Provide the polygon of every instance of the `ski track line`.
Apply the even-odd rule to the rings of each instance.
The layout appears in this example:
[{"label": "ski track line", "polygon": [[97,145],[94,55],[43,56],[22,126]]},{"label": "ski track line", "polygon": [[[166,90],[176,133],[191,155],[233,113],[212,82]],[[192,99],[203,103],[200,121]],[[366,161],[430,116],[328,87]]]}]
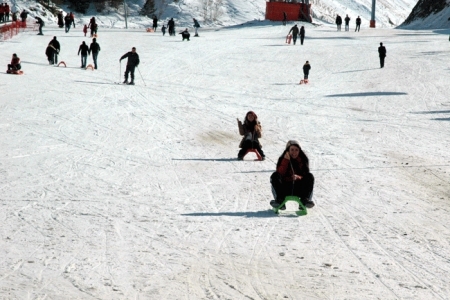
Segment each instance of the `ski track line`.
[{"label": "ski track line", "polygon": [[[424,286],[426,286],[431,289],[432,293],[437,297],[443,299],[439,294],[432,289],[432,285],[426,283],[422,280],[412,271],[407,268],[394,257],[383,247],[376,241],[373,239],[371,235],[366,232],[361,224],[357,221],[348,208],[348,205],[344,204],[343,207],[347,213],[347,214],[358,227],[363,234],[368,239],[382,252],[399,266],[404,272],[409,274]],[[429,271],[425,270],[426,272],[430,273]]]},{"label": "ski track line", "polygon": [[390,293],[398,299],[400,299],[399,295],[398,295],[378,277],[376,275],[372,269],[365,263],[363,261],[349,246],[339,233],[337,231],[334,227],[332,223],[323,213],[323,209],[319,207],[318,211],[320,216],[324,222],[321,222],[328,227],[330,232],[334,233],[335,236],[341,241],[342,245],[344,245],[348,251],[348,252],[352,254],[369,273],[373,275],[372,277],[388,290]]}]

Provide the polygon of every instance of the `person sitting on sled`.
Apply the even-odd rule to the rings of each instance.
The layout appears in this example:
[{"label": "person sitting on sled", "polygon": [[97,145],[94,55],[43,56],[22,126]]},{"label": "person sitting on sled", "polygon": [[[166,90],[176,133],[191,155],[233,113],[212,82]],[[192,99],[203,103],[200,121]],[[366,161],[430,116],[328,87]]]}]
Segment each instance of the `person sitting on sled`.
[{"label": "person sitting on sled", "polygon": [[8,64],[8,71],[17,71],[21,69],[20,59],[15,52],[12,56],[12,59],[10,64]]},{"label": "person sitting on sled", "polygon": [[188,31],[188,28],[185,29],[185,30],[179,33],[180,34],[182,35],[182,40],[183,42],[186,38],[189,42],[190,34]]},{"label": "person sitting on sled", "polygon": [[239,146],[241,149],[238,154],[238,160],[243,160],[243,158],[249,149],[254,149],[258,151],[264,161],[265,157],[264,153],[261,148],[262,147],[258,139],[261,138],[261,134],[262,130],[261,125],[257,118],[257,115],[253,111],[249,111],[246,115],[245,119],[243,124],[239,119],[237,119],[239,132],[241,136],[243,136]]},{"label": "person sitting on sled", "polygon": [[[275,200],[270,203],[273,207],[279,207],[284,200],[286,196],[293,195],[299,197],[304,206],[311,208],[315,205],[312,199],[314,180],[314,176],[310,173],[309,166],[309,162],[308,158],[301,148],[299,143],[294,140],[289,140],[283,153],[278,159],[276,172],[271,175],[270,180],[272,186],[272,190]],[[279,209],[283,210],[286,209],[285,205]]]}]

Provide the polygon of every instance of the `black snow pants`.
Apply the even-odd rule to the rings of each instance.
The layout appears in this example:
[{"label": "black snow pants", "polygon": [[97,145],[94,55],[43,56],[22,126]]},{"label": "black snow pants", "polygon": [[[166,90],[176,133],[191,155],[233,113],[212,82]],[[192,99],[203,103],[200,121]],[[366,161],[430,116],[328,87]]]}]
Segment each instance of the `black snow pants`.
[{"label": "black snow pants", "polygon": [[275,172],[271,175],[270,180],[272,187],[272,192],[275,199],[278,203],[282,203],[284,201],[285,197],[291,195],[298,196],[301,200],[304,205],[307,200],[312,201],[313,190],[314,184],[314,178],[313,174],[309,173],[300,180],[293,181],[289,182],[283,180],[281,174]]}]

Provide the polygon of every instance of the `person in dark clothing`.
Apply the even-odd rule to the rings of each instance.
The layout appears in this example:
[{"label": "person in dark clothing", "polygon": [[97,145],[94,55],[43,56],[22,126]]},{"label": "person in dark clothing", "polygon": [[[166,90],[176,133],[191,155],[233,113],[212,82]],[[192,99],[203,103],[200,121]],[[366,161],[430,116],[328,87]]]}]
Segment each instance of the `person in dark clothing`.
[{"label": "person in dark clothing", "polygon": [[290,30],[288,34],[289,35],[292,31],[293,45],[297,44],[296,43],[297,37],[299,33],[299,29],[296,23]]},{"label": "person in dark clothing", "polygon": [[341,29],[342,19],[340,15],[337,15],[336,19],[337,31],[341,31]]},{"label": "person in dark clothing", "polygon": [[75,25],[75,18],[73,12],[70,12],[69,17],[70,15],[71,22],[71,26],[72,24],[74,28],[76,28]]},{"label": "person in dark clothing", "polygon": [[261,134],[262,130],[261,125],[257,118],[257,115],[253,111],[249,111],[246,115],[245,119],[243,124],[239,119],[237,119],[239,132],[241,136],[243,136],[239,146],[241,149],[238,154],[238,160],[243,160],[243,158],[249,149],[254,149],[258,151],[264,161],[265,157],[264,153],[261,148],[262,147],[258,139],[261,138]]},{"label": "person in dark clothing", "polygon": [[154,16],[153,19],[153,29],[156,33],[156,30],[158,26],[157,24],[158,20],[156,16]]},{"label": "person in dark clothing", "polygon": [[189,34],[187,27],[185,30],[179,33],[180,34],[182,35],[182,40],[183,42],[186,38],[189,42],[190,38],[189,40],[190,36],[190,32]]},{"label": "person in dark clothing", "polygon": [[387,52],[386,48],[383,45],[383,43],[380,43],[380,45],[378,49],[379,56],[380,60],[380,68],[383,68],[384,66],[385,59]]},{"label": "person in dark clothing", "polygon": [[[279,207],[284,200],[286,196],[291,195],[298,196],[303,204],[308,208],[312,208],[315,204],[312,200],[314,181],[314,176],[310,173],[309,164],[309,160],[305,153],[302,150],[298,142],[294,140],[289,140],[283,153],[279,158],[277,164],[276,171],[271,175],[270,179],[272,190],[275,200],[270,203],[272,207]],[[283,210],[286,209],[285,205],[279,209]]]},{"label": "person in dark clothing", "polygon": [[170,36],[175,35],[175,23],[172,17],[168,22],[168,28],[169,34]]},{"label": "person in dark clothing", "polygon": [[21,69],[20,59],[15,52],[12,56],[12,59],[10,64],[8,64],[8,71],[17,71]]},{"label": "person in dark clothing", "polygon": [[96,42],[96,38],[93,38],[93,42],[90,45],[89,49],[89,53],[92,53],[92,57],[94,62],[94,68],[97,69],[97,60],[98,54],[100,50],[100,45]]},{"label": "person in dark clothing", "polygon": [[46,49],[45,53],[49,62],[50,65],[53,65],[54,63],[54,59],[56,51],[56,50],[53,45],[49,44]]},{"label": "person in dark clothing", "polygon": [[306,62],[303,66],[304,80],[308,80],[309,72],[311,68],[311,64],[310,66],[309,61],[306,61]]},{"label": "person in dark clothing", "polygon": [[[136,66],[137,68],[140,62],[139,57],[140,56],[136,53],[136,49],[137,48],[133,47],[131,52],[128,52],[121,57],[119,61],[120,63],[122,59],[127,58],[128,58],[127,63],[127,64],[124,76],[125,76],[125,79],[123,83],[130,84],[130,85],[134,85],[134,73]],[[131,81],[128,83],[128,76],[129,72],[131,76]]]},{"label": "person in dark clothing", "polygon": [[28,11],[27,13],[24,9],[20,14],[21,21],[24,23],[26,23],[27,15],[28,17]]},{"label": "person in dark clothing", "polygon": [[287,13],[285,12],[283,12],[283,19],[282,23],[285,27],[287,23]]},{"label": "person in dark clothing", "polygon": [[355,32],[358,31],[358,32],[360,31],[361,19],[359,16],[356,18],[356,25]]},{"label": "person in dark clothing", "polygon": [[304,41],[305,35],[305,30],[304,26],[301,26],[299,36],[300,34],[300,40],[302,46]]},{"label": "person in dark clothing", "polygon": [[165,24],[164,23],[161,29],[161,30],[163,34],[164,37],[166,30]]},{"label": "person in dark clothing", "polygon": [[96,37],[97,34],[98,26],[96,23],[94,23],[90,25],[91,33],[91,37]]},{"label": "person in dark clothing", "polygon": [[59,28],[63,28],[64,26],[64,22],[63,11],[60,11],[57,15],[58,20],[57,25],[58,23]]},{"label": "person in dark clothing", "polygon": [[67,34],[70,30],[72,22],[72,19],[71,19],[69,14],[68,14],[64,17],[65,31]]},{"label": "person in dark clothing", "polygon": [[60,44],[55,35],[54,38],[50,41],[49,45],[52,45],[55,50],[53,62],[54,64],[58,64],[58,54],[59,54],[61,49],[60,48]]},{"label": "person in dark clothing", "polygon": [[347,13],[345,20],[344,18],[345,22],[345,31],[349,31],[349,23],[351,19],[350,18]]},{"label": "person in dark clothing", "polygon": [[80,44],[78,54],[79,56],[81,51],[81,68],[86,68],[87,59],[88,51],[89,53],[89,48],[84,41],[83,41],[81,45]]},{"label": "person in dark clothing", "polygon": [[39,24],[39,31],[38,35],[43,35],[42,28],[45,26],[45,22],[39,17],[35,17],[36,21],[37,19],[36,23]]},{"label": "person in dark clothing", "polygon": [[198,22],[194,17],[193,19],[194,23],[194,27],[195,33],[194,37],[198,37],[199,36],[198,33],[198,28],[200,28],[200,26]]}]

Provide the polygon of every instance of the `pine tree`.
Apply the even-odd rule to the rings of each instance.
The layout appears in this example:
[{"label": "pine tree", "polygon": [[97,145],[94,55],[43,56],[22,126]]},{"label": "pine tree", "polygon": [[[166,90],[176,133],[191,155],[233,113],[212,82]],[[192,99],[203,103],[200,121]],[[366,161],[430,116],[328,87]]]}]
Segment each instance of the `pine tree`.
[{"label": "pine tree", "polygon": [[156,11],[155,4],[155,0],[147,0],[140,12],[141,15],[144,15],[152,18]]}]

